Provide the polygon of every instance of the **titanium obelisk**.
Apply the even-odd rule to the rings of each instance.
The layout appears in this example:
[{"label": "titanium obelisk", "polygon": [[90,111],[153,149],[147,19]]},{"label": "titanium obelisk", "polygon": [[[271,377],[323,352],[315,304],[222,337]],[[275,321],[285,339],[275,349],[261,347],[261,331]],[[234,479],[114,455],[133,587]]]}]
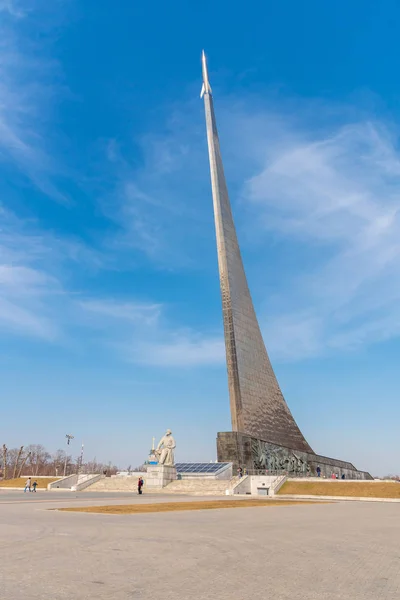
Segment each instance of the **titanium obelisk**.
[{"label": "titanium obelisk", "polygon": [[224,172],[214,111],[212,93],[208,77],[206,59],[203,51],[202,59],[203,81],[201,95],[204,99],[212,190],[221,293],[232,425],[232,432],[218,432],[217,443],[218,460],[222,462],[232,462],[235,469],[240,466],[250,469],[287,472],[299,475],[318,473],[329,477],[333,472],[347,478],[362,479],[373,479],[369,473],[357,470],[352,463],[315,454],[300,431],[286,403],[268,357],[256,316],[244,269],[232,214]]},{"label": "titanium obelisk", "polygon": [[209,81],[205,54],[203,50],[202,59],[203,83],[201,94],[204,99],[216,234],[219,271],[222,301],[225,342],[232,425],[232,429],[275,444],[307,452],[313,452],[297,425],[285,401],[271,365],[258,324],[243,265],[232,213],[224,172],[213,104],[212,92]]}]

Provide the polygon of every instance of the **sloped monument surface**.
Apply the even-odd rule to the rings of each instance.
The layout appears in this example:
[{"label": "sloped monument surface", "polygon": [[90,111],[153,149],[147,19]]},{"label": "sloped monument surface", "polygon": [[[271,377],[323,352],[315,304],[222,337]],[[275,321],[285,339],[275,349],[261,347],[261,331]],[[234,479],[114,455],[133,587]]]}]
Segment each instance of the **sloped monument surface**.
[{"label": "sloped monument surface", "polygon": [[323,472],[339,471],[347,476],[365,478],[352,464],[318,456],[313,451],[300,430],[284,398],[269,359],[256,316],[245,273],[235,227],[224,173],[211,89],[208,78],[206,59],[203,51],[202,61],[203,83],[201,95],[204,99],[217,248],[221,292],[232,427],[232,432],[219,433],[217,441],[218,460],[222,462],[229,461],[248,468],[283,468],[295,472],[311,472],[319,463]]}]

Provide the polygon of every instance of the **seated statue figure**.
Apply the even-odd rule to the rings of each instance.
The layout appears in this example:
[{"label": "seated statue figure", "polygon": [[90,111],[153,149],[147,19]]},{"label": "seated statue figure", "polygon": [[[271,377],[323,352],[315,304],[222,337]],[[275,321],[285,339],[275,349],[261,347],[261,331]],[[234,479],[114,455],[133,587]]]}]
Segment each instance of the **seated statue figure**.
[{"label": "seated statue figure", "polygon": [[155,452],[159,464],[169,466],[174,466],[174,450],[176,446],[171,430],[168,429],[165,434],[160,441]]}]

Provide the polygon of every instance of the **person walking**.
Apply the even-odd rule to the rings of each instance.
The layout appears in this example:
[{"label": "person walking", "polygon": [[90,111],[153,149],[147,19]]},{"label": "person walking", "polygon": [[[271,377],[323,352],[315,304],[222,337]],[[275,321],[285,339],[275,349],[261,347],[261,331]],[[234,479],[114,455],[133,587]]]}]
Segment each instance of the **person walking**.
[{"label": "person walking", "polygon": [[140,476],[138,480],[138,494],[142,495],[142,490],[144,483],[143,478]]},{"label": "person walking", "polygon": [[30,493],[31,491],[31,477],[29,477],[26,482],[24,490],[24,493],[26,493],[27,489]]},{"label": "person walking", "polygon": [[33,486],[33,490],[32,491],[36,493],[36,489],[38,485],[37,481],[35,480],[32,485]]},{"label": "person walking", "polygon": [[318,465],[316,470],[317,472],[317,477],[320,477],[321,475],[321,469],[319,465]]}]

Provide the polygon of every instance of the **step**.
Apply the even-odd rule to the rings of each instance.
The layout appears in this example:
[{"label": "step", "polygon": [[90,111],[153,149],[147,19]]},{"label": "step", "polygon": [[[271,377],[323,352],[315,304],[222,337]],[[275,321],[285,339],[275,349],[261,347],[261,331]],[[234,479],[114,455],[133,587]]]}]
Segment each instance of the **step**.
[{"label": "step", "polygon": [[[220,495],[225,495],[226,489],[230,489],[236,481],[236,477],[231,480],[216,480],[204,478],[198,478],[194,479],[185,479],[173,481],[165,487],[161,489],[146,489],[146,479],[143,492],[163,492],[169,494]],[[94,491],[115,492],[137,492],[137,482],[136,478],[104,478],[85,489],[90,492]]]}]

